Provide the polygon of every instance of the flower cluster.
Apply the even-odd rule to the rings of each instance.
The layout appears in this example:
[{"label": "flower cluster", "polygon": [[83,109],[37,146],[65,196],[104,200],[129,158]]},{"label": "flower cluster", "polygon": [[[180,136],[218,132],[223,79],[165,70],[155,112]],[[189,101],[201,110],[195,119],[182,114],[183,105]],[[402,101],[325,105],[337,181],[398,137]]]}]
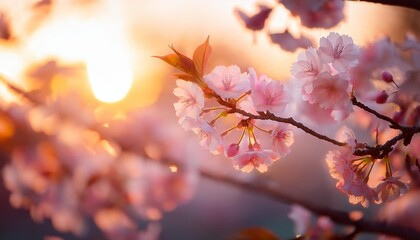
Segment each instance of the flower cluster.
[{"label": "flower cluster", "polygon": [[[179,99],[174,105],[179,122],[185,130],[190,130],[199,135],[201,144],[215,154],[223,153],[224,155],[233,159],[235,168],[239,169],[245,172],[249,172],[254,168],[261,172],[267,171],[267,166],[287,154],[293,142],[293,131],[288,125],[271,122],[263,122],[236,111],[237,110],[258,115],[258,112],[269,112],[276,115],[282,115],[290,100],[283,84],[264,75],[258,76],[254,69],[250,68],[248,73],[243,73],[238,66],[218,66],[210,73],[203,76],[203,80],[206,85],[205,89],[212,97],[216,97],[222,102],[226,103],[226,106],[216,107],[211,107],[212,102],[205,98],[203,90],[196,83],[177,80],[177,87],[173,92]],[[266,135],[270,140],[261,139],[262,135]],[[264,144],[268,144],[266,148],[262,148]],[[226,128],[221,131],[222,126]],[[226,127],[227,123],[231,125]]]},{"label": "flower cluster", "polygon": [[[335,151],[329,151],[326,157],[326,161],[329,168],[329,172],[332,177],[338,181],[336,187],[341,191],[348,195],[350,203],[356,204],[359,203],[366,207],[372,202],[380,203],[394,200],[404,194],[408,189],[408,185],[393,173],[390,158],[386,157],[383,159],[375,159],[370,156],[366,156],[358,157],[353,154],[358,144],[354,134],[349,128],[343,127],[339,132],[338,138],[344,142],[349,144]],[[381,176],[379,181],[372,180],[372,171],[375,165],[381,164],[385,166],[385,174],[379,171],[377,174]]]},{"label": "flower cluster", "polygon": [[[88,222],[91,218],[108,239],[158,239],[160,226],[153,222],[160,220],[164,211],[171,211],[179,204],[189,200],[193,194],[197,177],[197,173],[194,167],[184,167],[190,158],[182,146],[189,146],[179,141],[172,141],[170,135],[180,136],[167,124],[160,124],[160,128],[153,127],[159,120],[154,113],[145,110],[128,114],[123,120],[106,117],[94,120],[93,112],[78,104],[77,97],[72,95],[72,102],[65,98],[59,98],[47,104],[30,108],[14,104],[1,110],[0,119],[12,134],[2,136],[2,153],[10,152],[10,163],[6,164],[2,172],[6,188],[11,192],[10,201],[15,208],[28,208],[33,219],[39,221],[50,219],[57,230],[72,233],[79,236],[86,233]],[[141,230],[138,225],[139,220],[152,221],[146,230]],[[156,162],[171,158],[173,166],[169,167]],[[74,109],[80,114],[74,118],[70,113],[74,114]],[[94,127],[94,123],[101,125]]]},{"label": "flower cluster", "polygon": [[[389,56],[395,46],[386,41],[367,46],[361,50],[349,36],[331,33],[326,37],[322,37],[318,48],[310,48],[299,54],[298,59],[291,67],[292,80],[290,85],[286,85],[282,82],[273,80],[264,75],[258,76],[254,68],[249,68],[248,72],[242,72],[238,66],[218,66],[208,74],[198,74],[196,68],[203,69],[205,62],[196,60],[200,53],[207,59],[208,40],[197,49],[192,60],[177,52],[160,58],[175,66],[189,75],[181,75],[174,93],[179,99],[174,105],[179,122],[185,130],[190,130],[200,136],[200,143],[215,154],[221,153],[233,159],[234,167],[248,173],[254,168],[264,173],[269,165],[289,152],[294,139],[292,128],[294,126],[314,136],[340,146],[340,149],[328,152],[326,160],[331,176],[338,181],[336,187],[349,196],[350,203],[360,203],[365,206],[372,202],[379,203],[394,200],[407,191],[409,179],[403,167],[401,155],[409,152],[408,166],[416,165],[418,156],[418,133],[420,129],[416,126],[420,118],[418,102],[415,98],[407,98],[406,90],[400,89],[407,81],[394,78],[395,72],[379,66],[393,66],[404,59],[400,57],[392,61],[381,55]],[[369,115],[371,119],[382,122],[381,135],[379,133],[379,125],[376,126],[375,145],[358,142],[352,130],[345,127],[341,130],[336,141],[315,131],[293,118],[306,117],[310,123],[340,123],[354,111],[354,105]],[[373,98],[365,98],[380,87],[373,76],[377,70],[381,69],[380,82],[389,87],[397,87],[396,98],[392,98],[393,104],[399,106],[403,114],[398,121],[388,116],[393,112],[377,111],[378,106],[387,106],[387,95]],[[412,37],[400,45],[413,50],[405,61],[406,71],[417,71],[415,60],[418,56],[418,42]],[[299,92],[300,107],[292,106],[292,94]],[[370,56],[382,60],[370,66],[366,59]],[[358,97],[376,106],[370,107],[358,101]],[[372,49],[386,49],[390,51],[373,51]],[[411,109],[409,117],[405,116],[407,109]],[[405,127],[401,123],[414,126]],[[269,136],[270,141],[262,138]],[[365,80],[369,83],[359,84]],[[409,170],[408,175],[414,175]],[[357,121],[362,122],[362,117]]]},{"label": "flower cluster", "polygon": [[358,64],[359,47],[355,45],[350,37],[336,33],[331,33],[326,37],[321,38],[320,45],[317,49],[311,48],[299,54],[298,59],[291,67],[291,73],[297,86],[299,87],[302,96],[303,104],[312,110],[306,113],[307,117],[314,119],[319,119],[318,114],[330,116],[331,120],[340,121],[346,118],[351,112],[353,108],[350,99],[350,94],[352,87],[350,80],[349,70]]}]

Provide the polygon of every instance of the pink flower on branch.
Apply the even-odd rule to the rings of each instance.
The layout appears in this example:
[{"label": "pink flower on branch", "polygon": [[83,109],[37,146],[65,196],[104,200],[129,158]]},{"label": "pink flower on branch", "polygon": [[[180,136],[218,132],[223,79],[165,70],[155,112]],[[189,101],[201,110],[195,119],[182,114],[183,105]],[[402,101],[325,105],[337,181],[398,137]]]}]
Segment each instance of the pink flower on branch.
[{"label": "pink flower on branch", "polygon": [[329,72],[321,72],[317,77],[312,83],[304,88],[305,95],[303,96],[312,104],[318,104],[321,108],[328,109],[343,111],[351,111],[352,108],[349,95],[350,87],[349,81],[346,80],[344,74],[331,75]]},{"label": "pink flower on branch", "polygon": [[176,83],[178,87],[173,90],[174,95],[180,99],[175,103],[174,102],[174,107],[176,112],[176,116],[182,119],[187,116],[197,119],[201,112],[204,106],[204,95],[202,90],[195,84],[191,82],[187,82],[182,80],[177,80]]},{"label": "pink flower on branch", "polygon": [[324,65],[319,56],[319,54],[318,50],[310,47],[306,51],[302,52],[298,55],[298,60],[292,66],[290,71],[292,75],[297,81],[312,80],[321,72],[324,70],[327,70],[326,66]]},{"label": "pink flower on branch", "polygon": [[256,73],[254,69],[250,68],[249,71],[250,75],[251,89],[251,97],[256,111],[268,111],[276,115],[281,115],[284,111],[287,104],[291,102],[289,94],[286,91],[284,86],[281,82],[273,80],[264,75],[262,75],[258,78]]},{"label": "pink flower on branch", "polygon": [[271,135],[272,137],[272,144],[273,150],[275,150],[280,156],[284,156],[288,154],[290,151],[290,147],[294,142],[294,134],[289,125],[283,124],[278,124],[276,128],[273,130]]},{"label": "pink flower on branch", "polygon": [[242,73],[239,67],[235,65],[228,66],[230,67],[223,66],[219,66],[215,67],[213,71],[209,74],[208,74],[203,77],[206,84],[221,97],[226,99],[229,98],[238,98],[246,92],[250,90],[248,74]]},{"label": "pink flower on branch", "polygon": [[319,51],[321,59],[324,63],[331,63],[335,70],[339,72],[346,72],[350,68],[356,66],[358,63],[358,58],[360,54],[360,50],[358,46],[354,44],[352,39],[346,35],[340,35],[337,33],[332,32],[326,37],[321,38],[320,43]]},{"label": "pink flower on branch", "polygon": [[194,119],[190,117],[186,117],[183,122],[184,127],[185,126],[186,130],[191,130],[201,138],[200,143],[203,146],[209,149],[210,152],[216,155],[222,152],[223,152],[223,139],[219,132],[212,126],[208,123],[205,121],[201,119]]},{"label": "pink flower on branch", "polygon": [[265,172],[268,170],[268,166],[269,166],[275,161],[279,159],[279,155],[273,151],[271,150],[263,150],[251,149],[247,151],[238,155],[233,158],[234,162],[234,167],[243,171],[244,172],[251,172],[254,168],[258,170],[260,172]]}]

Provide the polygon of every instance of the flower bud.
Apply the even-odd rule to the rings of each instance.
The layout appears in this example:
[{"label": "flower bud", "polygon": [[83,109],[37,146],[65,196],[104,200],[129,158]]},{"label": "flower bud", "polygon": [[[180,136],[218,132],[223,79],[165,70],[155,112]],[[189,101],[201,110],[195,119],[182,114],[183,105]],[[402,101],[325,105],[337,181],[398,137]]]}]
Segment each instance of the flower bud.
[{"label": "flower bud", "polygon": [[375,99],[376,103],[381,104],[385,103],[387,100],[389,96],[384,90],[378,94]]},{"label": "flower bud", "polygon": [[227,157],[233,157],[237,155],[239,151],[239,144],[235,143],[233,143],[227,148],[226,153]]},{"label": "flower bud", "polygon": [[393,76],[390,72],[386,71],[384,71],[381,76],[382,80],[386,82],[387,83],[395,82],[394,81]]},{"label": "flower bud", "polygon": [[405,111],[401,110],[402,111],[397,112],[393,115],[392,119],[398,123],[401,123],[404,118],[405,114]]}]

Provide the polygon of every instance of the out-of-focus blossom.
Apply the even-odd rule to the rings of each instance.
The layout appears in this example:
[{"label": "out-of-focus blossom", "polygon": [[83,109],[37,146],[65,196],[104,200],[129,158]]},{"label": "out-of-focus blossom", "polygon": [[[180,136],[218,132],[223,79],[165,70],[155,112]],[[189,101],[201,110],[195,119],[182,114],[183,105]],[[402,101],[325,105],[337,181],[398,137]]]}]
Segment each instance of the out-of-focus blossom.
[{"label": "out-of-focus blossom", "polygon": [[343,11],[344,7],[344,2],[339,0],[278,0],[294,15],[300,17],[302,25],[312,28],[320,27],[323,28],[330,28],[338,24],[342,20],[344,19],[344,15]]},{"label": "out-of-focus blossom", "polygon": [[420,159],[420,134],[415,134],[417,135],[414,135],[409,146],[409,150],[412,155],[417,158]]},{"label": "out-of-focus blossom", "polygon": [[303,35],[298,38],[296,38],[289,33],[290,32],[286,30],[285,32],[279,33],[270,33],[270,38],[272,42],[279,45],[282,49],[286,51],[293,52],[297,50],[299,48],[307,48],[312,46],[312,43],[310,39],[304,36]]},{"label": "out-of-focus blossom", "polygon": [[241,10],[237,8],[236,7],[235,12],[243,22],[247,28],[253,31],[263,30],[266,21],[270,15],[272,8],[269,7],[264,5],[259,5],[259,12],[251,16],[249,16]]},{"label": "out-of-focus blossom", "polygon": [[250,90],[250,86],[249,81],[248,74],[242,73],[239,67],[235,65],[228,66],[230,67],[223,66],[219,66],[215,67],[213,71],[209,74],[205,75],[203,78],[207,85],[219,95],[223,98],[237,98],[246,92]]},{"label": "out-of-focus blossom", "polygon": [[392,201],[398,198],[408,190],[408,185],[400,180],[399,178],[395,177],[388,177],[381,183],[375,188],[375,190],[378,194],[379,199],[381,202],[385,202]]},{"label": "out-of-focus blossom", "polygon": [[308,210],[303,207],[299,205],[291,205],[291,211],[288,216],[294,223],[294,229],[295,233],[299,238],[308,239],[318,240],[327,239],[331,239],[333,236],[333,231],[334,225],[331,219],[327,217],[323,216],[318,217],[316,224],[311,224],[312,214]]},{"label": "out-of-focus blossom", "polygon": [[[420,192],[416,189],[412,191],[409,191],[405,194],[399,198],[395,200],[384,205],[380,210],[378,218],[381,220],[386,221],[390,223],[405,227],[409,227],[414,229],[420,232],[420,202],[418,201],[420,197]],[[384,239],[392,239],[390,238],[381,238]]]},{"label": "out-of-focus blossom", "polygon": [[311,218],[311,214],[308,210],[304,208],[299,205],[291,205],[291,210],[288,216],[294,223],[294,229],[295,235],[302,235],[307,231],[310,226]]}]

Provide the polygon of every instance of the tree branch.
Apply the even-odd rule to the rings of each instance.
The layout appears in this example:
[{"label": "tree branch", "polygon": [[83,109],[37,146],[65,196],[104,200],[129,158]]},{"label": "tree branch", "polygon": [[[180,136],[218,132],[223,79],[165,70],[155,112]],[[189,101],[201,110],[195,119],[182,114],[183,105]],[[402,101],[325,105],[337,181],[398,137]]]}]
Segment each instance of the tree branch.
[{"label": "tree branch", "polygon": [[420,239],[420,232],[416,231],[412,229],[399,226],[380,221],[370,221],[365,219],[353,220],[350,218],[348,213],[318,206],[309,202],[294,198],[266,185],[240,181],[232,177],[211,172],[202,169],[200,172],[201,176],[205,177],[214,181],[242,189],[251,192],[256,193],[280,202],[291,204],[291,203],[301,205],[312,212],[322,216],[328,216],[333,221],[340,224],[353,226],[358,229],[359,232],[367,232],[379,234],[383,234],[398,237],[409,240],[415,240]]},{"label": "tree branch", "polygon": [[321,134],[315,131],[290,117],[286,118],[279,117],[269,112],[263,113],[265,112],[258,112],[259,115],[255,115],[247,112],[243,110],[237,108],[236,105],[226,101],[216,94],[213,94],[213,96],[217,101],[220,104],[226,107],[230,108],[230,112],[234,113],[238,113],[242,115],[253,119],[266,120],[271,120],[276,122],[287,123],[292,125],[298,128],[311,135],[320,139],[331,143],[338,146],[345,146],[347,143],[340,142],[327,136]]},{"label": "tree branch", "polygon": [[[257,183],[249,182],[245,182],[232,177],[209,171],[204,169],[199,170],[200,175],[213,181],[221,183],[242,189],[252,193],[256,193],[279,202],[290,204],[297,204],[302,206],[316,214],[329,217],[333,221],[340,224],[354,226],[358,232],[367,232],[383,234],[399,237],[405,239],[420,239],[420,233],[412,229],[386,223],[387,222],[370,221],[365,219],[357,220],[352,220],[347,212],[340,211],[318,206],[310,202],[298,199],[283,193],[272,187]],[[344,144],[319,134],[290,118],[279,118],[270,113],[261,113],[257,116],[246,112],[242,110],[234,108],[228,103],[223,101],[226,105],[231,108],[236,112],[246,116],[258,119],[279,121],[288,123],[299,126],[302,130],[312,132],[311,134],[327,141],[332,142],[337,145],[344,145]],[[132,152],[144,155],[145,159],[149,159],[147,154],[137,149],[133,149],[129,146],[119,143],[118,140],[109,136],[103,132],[101,126],[91,127],[91,129],[99,134],[102,138],[115,141],[120,145],[123,151]],[[23,90],[9,82],[4,78],[0,77],[0,81],[4,83],[15,92],[26,98],[35,104],[39,104],[39,102],[34,102]],[[180,164],[170,159],[162,159],[155,162],[168,166]],[[393,141],[399,141],[400,137]],[[181,171],[183,166],[179,166]],[[420,131],[420,128],[416,130]]]},{"label": "tree branch", "polygon": [[396,129],[403,130],[404,128],[403,126],[399,125],[396,121],[389,117],[382,114],[381,114],[365,105],[357,100],[357,99],[352,93],[351,100],[352,104],[364,110],[365,111],[370,113],[374,115],[378,118],[388,122],[391,124],[390,127]]},{"label": "tree branch", "polygon": [[366,2],[377,3],[387,5],[403,7],[413,9],[419,11],[420,11],[420,1],[418,0],[346,0],[349,1],[361,1]]}]

